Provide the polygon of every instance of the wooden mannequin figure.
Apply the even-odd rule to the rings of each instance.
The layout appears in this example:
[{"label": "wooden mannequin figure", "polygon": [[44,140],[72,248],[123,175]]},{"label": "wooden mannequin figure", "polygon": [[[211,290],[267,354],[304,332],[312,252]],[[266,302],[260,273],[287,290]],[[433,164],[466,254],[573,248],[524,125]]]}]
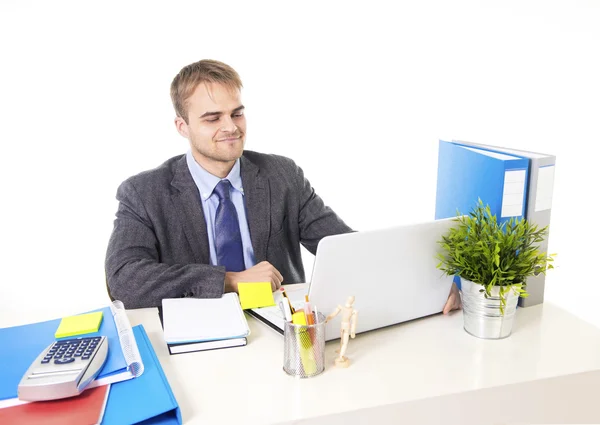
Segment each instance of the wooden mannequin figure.
[{"label": "wooden mannequin figure", "polygon": [[348,358],[344,356],[348,345],[349,337],[354,339],[357,322],[357,317],[358,311],[353,308],[355,297],[353,296],[349,296],[344,307],[338,305],[334,312],[327,316],[326,323],[342,311],[341,322],[341,337],[339,355],[335,360],[335,365],[339,367],[348,367],[350,363]]}]

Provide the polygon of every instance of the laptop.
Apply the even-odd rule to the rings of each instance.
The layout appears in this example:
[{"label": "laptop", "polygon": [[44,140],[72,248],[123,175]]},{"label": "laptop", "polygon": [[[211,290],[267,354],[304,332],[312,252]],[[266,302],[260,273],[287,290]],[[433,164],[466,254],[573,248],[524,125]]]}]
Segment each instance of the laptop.
[{"label": "laptop", "polygon": [[[333,312],[338,305],[344,306],[349,295],[355,296],[354,308],[358,311],[356,334],[396,324],[442,312],[453,281],[453,276],[445,276],[436,266],[439,262],[435,255],[442,249],[438,242],[456,223],[454,217],[408,225],[325,237],[319,243],[313,268],[310,284],[299,284],[283,285],[294,308],[302,308],[306,293],[314,309],[326,316]],[[252,309],[246,311],[283,335],[284,314],[279,307],[281,293],[277,290],[274,294],[276,306]],[[326,341],[339,339],[341,313],[326,326]]]}]

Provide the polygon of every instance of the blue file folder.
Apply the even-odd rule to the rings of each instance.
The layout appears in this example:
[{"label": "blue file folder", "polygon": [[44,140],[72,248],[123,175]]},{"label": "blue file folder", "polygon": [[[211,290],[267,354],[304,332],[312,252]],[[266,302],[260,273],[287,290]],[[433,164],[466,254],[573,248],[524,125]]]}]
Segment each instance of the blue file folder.
[{"label": "blue file folder", "polygon": [[[529,173],[527,187],[527,202],[525,214],[525,219],[539,228],[549,227],[546,238],[538,246],[541,252],[547,252],[549,244],[549,231],[553,190],[556,159],[555,155],[476,143],[465,141],[453,140],[455,144],[474,147],[490,151],[512,155],[528,159],[529,165]],[[526,298],[520,298],[519,305],[525,307],[543,303],[545,288],[545,274],[541,273],[527,278],[527,291],[530,295]]]},{"label": "blue file folder", "polygon": [[462,215],[467,214],[475,207],[480,198],[484,205],[489,205],[492,214],[495,214],[500,224],[504,223],[513,218],[520,219],[524,217],[527,199],[527,184],[529,172],[529,161],[525,158],[462,145],[440,140],[439,148],[435,219],[455,217],[458,213]]},{"label": "blue file folder", "polygon": [[[473,146],[466,146],[459,143],[440,140],[439,144],[435,220],[468,214],[477,204],[480,198],[484,205],[489,205],[492,214],[496,215],[499,224],[503,224],[512,219],[524,219],[526,209],[529,172],[529,160],[525,158],[491,151]],[[460,290],[460,278],[456,275],[453,281]]]},{"label": "blue file folder", "polygon": [[[17,397],[17,387],[22,377],[34,359],[39,355],[42,350],[55,341],[55,333],[60,323],[60,319],[0,329],[0,344],[3,348],[0,353],[0,401]],[[103,319],[98,332],[89,335],[94,336],[107,335],[109,349],[108,356],[105,364],[97,379],[120,373],[127,372],[127,365],[122,350],[113,316],[109,306],[95,311],[103,311]]]},{"label": "blue file folder", "polygon": [[144,372],[139,376],[130,380],[112,384],[102,424],[110,425],[141,423],[146,425],[151,424],[182,424],[180,409],[152,346],[142,325],[133,326],[133,331],[144,366]]}]

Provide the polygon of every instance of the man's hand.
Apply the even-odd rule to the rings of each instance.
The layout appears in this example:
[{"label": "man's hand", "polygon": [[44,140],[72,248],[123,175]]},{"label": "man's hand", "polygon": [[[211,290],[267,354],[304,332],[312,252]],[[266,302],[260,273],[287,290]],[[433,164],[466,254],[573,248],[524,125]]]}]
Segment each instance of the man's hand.
[{"label": "man's hand", "polygon": [[279,271],[267,261],[264,261],[242,272],[226,272],[225,277],[225,292],[238,292],[238,282],[270,282],[271,284],[272,291],[275,291],[280,288],[283,278]]},{"label": "man's hand", "polygon": [[461,301],[459,291],[455,283],[453,283],[446,303],[443,309],[443,314],[447,314],[451,311],[461,309],[462,305],[461,306]]}]

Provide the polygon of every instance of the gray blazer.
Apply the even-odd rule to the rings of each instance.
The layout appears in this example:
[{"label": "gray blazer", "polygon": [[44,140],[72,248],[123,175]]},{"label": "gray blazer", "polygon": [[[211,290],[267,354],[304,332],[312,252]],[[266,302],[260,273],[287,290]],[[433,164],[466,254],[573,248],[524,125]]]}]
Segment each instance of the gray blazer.
[{"label": "gray blazer", "polygon": [[[185,154],[170,159],[157,168],[141,173],[126,180],[118,187],[117,196],[119,206],[108,246],[105,263],[107,283],[111,296],[122,301],[127,309],[160,306],[162,298],[194,297],[201,298],[221,297],[224,290],[225,267],[210,265],[207,232],[200,195],[187,166]],[[322,200],[315,192],[299,167],[289,158],[246,151],[241,158],[241,171],[248,222],[256,263],[267,260],[283,274],[284,283],[305,282],[300,243],[315,255],[319,242],[323,237],[352,231]]]}]

